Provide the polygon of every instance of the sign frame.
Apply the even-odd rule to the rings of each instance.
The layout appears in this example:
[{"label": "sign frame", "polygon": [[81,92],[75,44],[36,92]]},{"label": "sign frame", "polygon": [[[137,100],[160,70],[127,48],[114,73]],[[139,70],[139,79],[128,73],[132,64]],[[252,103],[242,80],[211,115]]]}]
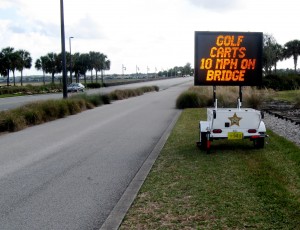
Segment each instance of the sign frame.
[{"label": "sign frame", "polygon": [[195,68],[194,77],[194,85],[233,86],[257,86],[262,84],[262,66],[263,44],[263,32],[241,32],[219,31],[195,31],[195,55],[194,64]]}]

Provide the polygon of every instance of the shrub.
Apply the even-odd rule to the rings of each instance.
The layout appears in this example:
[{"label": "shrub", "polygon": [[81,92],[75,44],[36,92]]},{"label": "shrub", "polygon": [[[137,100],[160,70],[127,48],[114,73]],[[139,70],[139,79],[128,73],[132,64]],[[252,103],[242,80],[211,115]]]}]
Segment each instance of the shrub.
[{"label": "shrub", "polygon": [[271,88],[275,90],[290,90],[299,89],[300,87],[300,76],[296,75],[268,75],[264,77],[263,76],[262,87],[269,88]]},{"label": "shrub", "polygon": [[100,95],[95,94],[93,95],[87,95],[86,98],[87,101],[96,107],[102,105],[103,103],[102,99]]},{"label": "shrub", "polygon": [[86,86],[88,88],[100,88],[101,86],[101,84],[99,83],[87,83]]},{"label": "shrub", "polygon": [[142,95],[147,92],[155,91],[159,91],[159,87],[157,86],[144,86],[146,87],[141,87],[136,89],[132,89],[116,90],[110,93],[109,93],[108,97],[112,100],[121,100],[126,99],[128,98]]},{"label": "shrub", "polygon": [[42,111],[37,108],[35,108],[32,106],[28,107],[25,107],[25,109],[23,113],[23,115],[26,121],[27,125],[32,125],[39,124],[43,122],[43,111]]},{"label": "shrub", "polygon": [[67,99],[66,101],[68,108],[69,113],[72,115],[76,114],[86,109],[86,102],[82,99],[78,98],[74,98],[72,99]]},{"label": "shrub", "polygon": [[20,130],[26,127],[26,121],[22,115],[20,113],[20,109],[15,109],[10,111],[4,112],[1,113],[0,128],[1,131],[9,131],[11,132]]},{"label": "shrub", "polygon": [[67,116],[71,114],[70,113],[68,105],[66,101],[67,100],[58,100],[57,104],[58,108],[58,118],[62,118]]},{"label": "shrub", "polygon": [[196,108],[200,107],[200,99],[199,94],[195,93],[197,92],[189,91],[185,91],[187,92],[184,92],[177,98],[176,103],[176,108],[180,109],[189,108]]},{"label": "shrub", "polygon": [[104,104],[110,104],[111,102],[110,97],[109,96],[105,94],[106,95],[101,95],[102,100]]}]

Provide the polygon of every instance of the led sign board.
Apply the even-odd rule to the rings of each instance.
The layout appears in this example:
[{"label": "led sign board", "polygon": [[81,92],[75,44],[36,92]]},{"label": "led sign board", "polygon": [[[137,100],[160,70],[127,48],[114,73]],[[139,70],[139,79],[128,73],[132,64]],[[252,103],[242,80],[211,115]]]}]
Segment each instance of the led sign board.
[{"label": "led sign board", "polygon": [[244,86],[253,86],[261,84],[262,76],[262,53],[263,33],[259,32],[203,32],[197,31],[195,34],[195,85],[221,85]]}]

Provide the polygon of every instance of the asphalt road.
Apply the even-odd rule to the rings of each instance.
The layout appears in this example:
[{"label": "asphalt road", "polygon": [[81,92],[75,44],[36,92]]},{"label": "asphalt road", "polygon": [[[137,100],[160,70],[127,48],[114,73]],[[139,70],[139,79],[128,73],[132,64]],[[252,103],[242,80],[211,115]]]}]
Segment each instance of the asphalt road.
[{"label": "asphalt road", "polygon": [[189,78],[169,82],[165,90],[149,93],[142,96],[120,101],[78,114],[41,125],[36,126],[14,133],[5,134],[0,136],[0,230],[6,230],[11,229],[15,230],[54,229],[99,229],[110,213],[143,163],[175,116],[178,112],[175,108],[175,100],[179,94],[193,84],[193,79]]}]

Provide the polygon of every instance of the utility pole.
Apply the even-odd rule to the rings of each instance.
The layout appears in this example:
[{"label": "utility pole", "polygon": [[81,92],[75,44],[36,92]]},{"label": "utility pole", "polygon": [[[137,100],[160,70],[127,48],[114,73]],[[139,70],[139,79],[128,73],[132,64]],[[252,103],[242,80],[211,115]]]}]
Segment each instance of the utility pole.
[{"label": "utility pole", "polygon": [[62,60],[63,78],[63,98],[67,98],[68,97],[67,92],[67,79],[66,66],[66,62],[65,45],[65,39],[64,22],[64,15],[63,0],[60,0],[61,19],[61,37],[62,55]]}]

